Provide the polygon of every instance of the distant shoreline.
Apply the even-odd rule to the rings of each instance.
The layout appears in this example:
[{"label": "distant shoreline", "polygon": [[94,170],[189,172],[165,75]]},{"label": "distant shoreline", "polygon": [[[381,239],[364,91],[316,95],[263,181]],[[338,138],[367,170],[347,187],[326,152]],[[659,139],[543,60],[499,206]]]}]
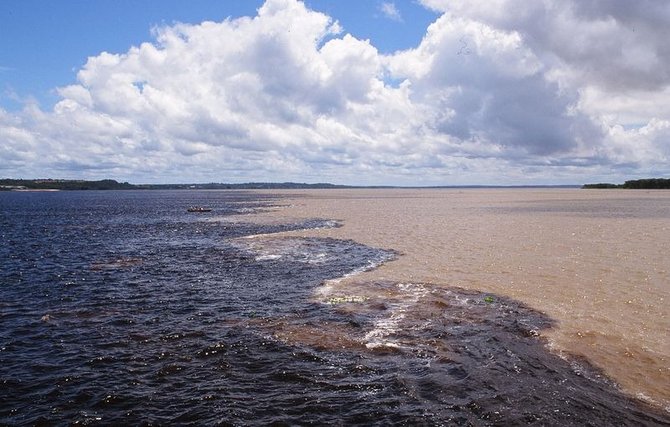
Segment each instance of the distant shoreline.
[{"label": "distant shoreline", "polygon": [[628,180],[623,184],[601,183],[578,185],[444,185],[422,186],[343,185],[327,183],[267,182],[229,183],[196,183],[174,184],[131,184],[127,182],[120,182],[111,179],[97,180],[34,179],[0,179],[0,191],[71,191],[94,190],[278,190],[301,189],[497,189],[521,189],[525,188],[546,189],[573,189],[577,188],[588,189],[670,189],[670,179],[658,178]]},{"label": "distant shoreline", "polygon": [[165,184],[132,184],[109,179],[96,181],[80,180],[40,179],[0,179],[0,191],[56,191],[109,190],[275,190],[298,189],[433,189],[474,189],[507,188],[511,189],[518,188],[580,188],[580,185],[455,185],[433,186],[370,186],[342,185],[327,183],[265,182],[233,183]]},{"label": "distant shoreline", "polygon": [[627,181],[623,184],[602,183],[592,184],[586,184],[581,187],[585,189],[670,189],[670,179],[656,178],[647,179],[631,180]]}]

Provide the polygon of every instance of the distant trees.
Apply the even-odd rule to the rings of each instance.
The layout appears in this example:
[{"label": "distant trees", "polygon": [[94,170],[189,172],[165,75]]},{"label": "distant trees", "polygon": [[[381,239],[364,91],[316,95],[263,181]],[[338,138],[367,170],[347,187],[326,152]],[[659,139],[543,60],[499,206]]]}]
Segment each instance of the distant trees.
[{"label": "distant trees", "polygon": [[45,190],[49,189],[66,190],[109,190],[132,189],[137,187],[126,182],[120,183],[115,180],[109,179],[95,181],[77,180],[41,179],[36,179],[32,180],[26,179],[0,179],[0,187],[7,189],[20,189]]},{"label": "distant trees", "polygon": [[656,178],[652,179],[629,180],[624,183],[622,187],[626,189],[670,189],[670,179]]},{"label": "distant trees", "polygon": [[354,188],[349,186],[324,183],[314,183],[316,184],[286,182],[282,183],[261,183],[238,183],[234,184],[220,183],[192,184],[147,184],[135,185],[110,179],[94,181],[53,179],[0,179],[0,191],[23,190],[128,190],[132,189],[145,190],[183,189],[188,190],[219,189],[236,189],[240,190],[257,189],[318,189],[341,188]]},{"label": "distant trees", "polygon": [[601,183],[593,184],[586,184],[582,186],[582,188],[589,189],[607,189],[611,188],[634,189],[670,189],[670,179],[656,178],[649,179],[629,180],[622,184]]},{"label": "distant trees", "polygon": [[595,184],[586,184],[582,186],[582,188],[587,189],[604,189],[617,188],[621,188],[621,185],[614,184],[608,183],[597,183]]}]

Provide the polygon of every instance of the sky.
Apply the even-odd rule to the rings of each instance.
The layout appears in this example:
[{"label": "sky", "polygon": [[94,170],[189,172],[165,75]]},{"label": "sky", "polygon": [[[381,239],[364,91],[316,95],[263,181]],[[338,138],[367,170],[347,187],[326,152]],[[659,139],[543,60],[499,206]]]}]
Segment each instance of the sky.
[{"label": "sky", "polygon": [[369,185],[512,185],[611,182],[670,175],[670,4],[664,0],[401,0],[394,1],[276,0],[160,0],[65,0],[54,2],[31,0],[0,1],[0,177],[17,178],[114,179],[136,183],[287,181]]}]

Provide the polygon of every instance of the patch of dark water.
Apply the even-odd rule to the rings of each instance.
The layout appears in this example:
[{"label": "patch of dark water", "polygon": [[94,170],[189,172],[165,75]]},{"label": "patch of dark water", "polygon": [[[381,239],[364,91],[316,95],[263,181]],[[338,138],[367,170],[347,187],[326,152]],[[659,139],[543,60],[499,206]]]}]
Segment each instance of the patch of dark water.
[{"label": "patch of dark water", "polygon": [[333,351],[344,349],[374,362],[365,364],[379,372],[393,372],[393,378],[401,383],[401,406],[423,412],[420,418],[384,418],[390,422],[405,421],[455,425],[668,425],[670,418],[668,414],[622,394],[610,379],[586,360],[571,356],[562,357],[549,351],[539,332],[554,325],[550,318],[510,298],[452,287],[388,282],[384,283],[360,283],[346,288],[356,294],[328,296],[324,301],[342,318],[325,328],[310,322],[283,322],[279,325],[269,325],[279,339]]},{"label": "patch of dark water", "polygon": [[[188,214],[184,208],[203,198],[221,218],[267,206],[256,193],[202,192],[197,197],[189,192],[88,192],[84,193],[5,193],[0,195],[0,230],[4,244],[0,248],[0,424],[83,423],[121,424],[148,423],[206,424],[260,420],[264,407],[276,413],[286,402],[273,396],[297,393],[292,383],[264,380],[275,375],[277,365],[307,376],[331,367],[305,362],[292,347],[277,345],[251,326],[250,320],[298,315],[316,309],[309,297],[311,290],[321,282],[387,259],[391,254],[351,242],[328,239],[295,239],[285,254],[263,259],[240,245],[239,237],[307,228],[337,226],[333,221],[313,220],[290,224],[260,225],[216,220],[213,216]],[[266,402],[260,407],[249,402]]]},{"label": "patch of dark water", "polygon": [[453,424],[663,424],[668,418],[622,395],[587,363],[575,364],[549,354],[533,331],[550,326],[550,320],[514,301],[455,289],[433,289],[421,284],[366,284],[363,297],[316,302],[312,294],[320,284],[392,259],[393,253],[342,240],[285,238],[264,243],[241,237],[302,228],[334,225],[323,220],[281,225],[235,224],[185,212],[185,206],[207,204],[224,217],[268,206],[269,197],[237,192],[85,192],[77,193],[0,193],[0,284],[0,425],[222,424]]}]

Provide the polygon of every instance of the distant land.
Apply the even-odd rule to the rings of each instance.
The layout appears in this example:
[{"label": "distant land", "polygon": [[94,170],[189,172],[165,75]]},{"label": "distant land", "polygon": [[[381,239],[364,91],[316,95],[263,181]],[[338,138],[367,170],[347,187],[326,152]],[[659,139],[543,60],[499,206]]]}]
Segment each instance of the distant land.
[{"label": "distant land", "polygon": [[594,184],[586,184],[582,186],[582,188],[589,189],[670,189],[670,179],[656,178],[648,179],[631,180],[627,181],[623,184],[600,183]]},{"label": "distant land", "polygon": [[48,190],[140,190],[193,189],[272,189],[317,188],[352,188],[348,186],[323,183],[310,184],[304,183],[247,183],[237,184],[217,183],[183,184],[131,184],[127,182],[120,182],[111,179],[97,180],[35,179],[0,179],[0,190],[11,191]]},{"label": "distant land", "polygon": [[316,189],[339,188],[357,188],[357,187],[324,183],[295,183],[291,182],[275,183],[252,182],[248,183],[205,183],[183,184],[131,184],[127,182],[120,182],[111,179],[97,180],[38,179],[0,179],[0,190],[9,191],[86,190],[164,190],[177,189],[181,190],[206,189]]},{"label": "distant land", "polygon": [[[181,184],[131,184],[127,182],[119,182],[113,179],[93,180],[42,179],[0,179],[0,191],[10,191],[97,190],[215,190],[224,189],[239,190],[262,189],[325,189],[386,188],[476,188],[581,188],[577,185],[514,185],[510,186],[490,185],[398,186],[357,186],[326,183],[266,182],[232,183],[203,183]],[[658,178],[629,180],[622,184],[605,183],[585,184],[580,187],[584,189],[670,189],[670,179]]]},{"label": "distant land", "polygon": [[46,191],[63,190],[67,191],[76,190],[196,190],[223,189],[243,190],[252,189],[314,189],[395,188],[501,188],[579,188],[579,185],[528,185],[506,186],[483,185],[429,186],[361,186],[341,185],[328,183],[262,182],[236,183],[206,183],[184,184],[131,184],[127,182],[120,182],[111,179],[97,180],[36,179],[0,179],[0,191]]},{"label": "distant land", "polygon": [[95,181],[75,180],[49,179],[0,179],[0,190],[9,191],[42,190],[109,190],[134,189],[135,186],[126,182],[122,183],[109,179]]}]

